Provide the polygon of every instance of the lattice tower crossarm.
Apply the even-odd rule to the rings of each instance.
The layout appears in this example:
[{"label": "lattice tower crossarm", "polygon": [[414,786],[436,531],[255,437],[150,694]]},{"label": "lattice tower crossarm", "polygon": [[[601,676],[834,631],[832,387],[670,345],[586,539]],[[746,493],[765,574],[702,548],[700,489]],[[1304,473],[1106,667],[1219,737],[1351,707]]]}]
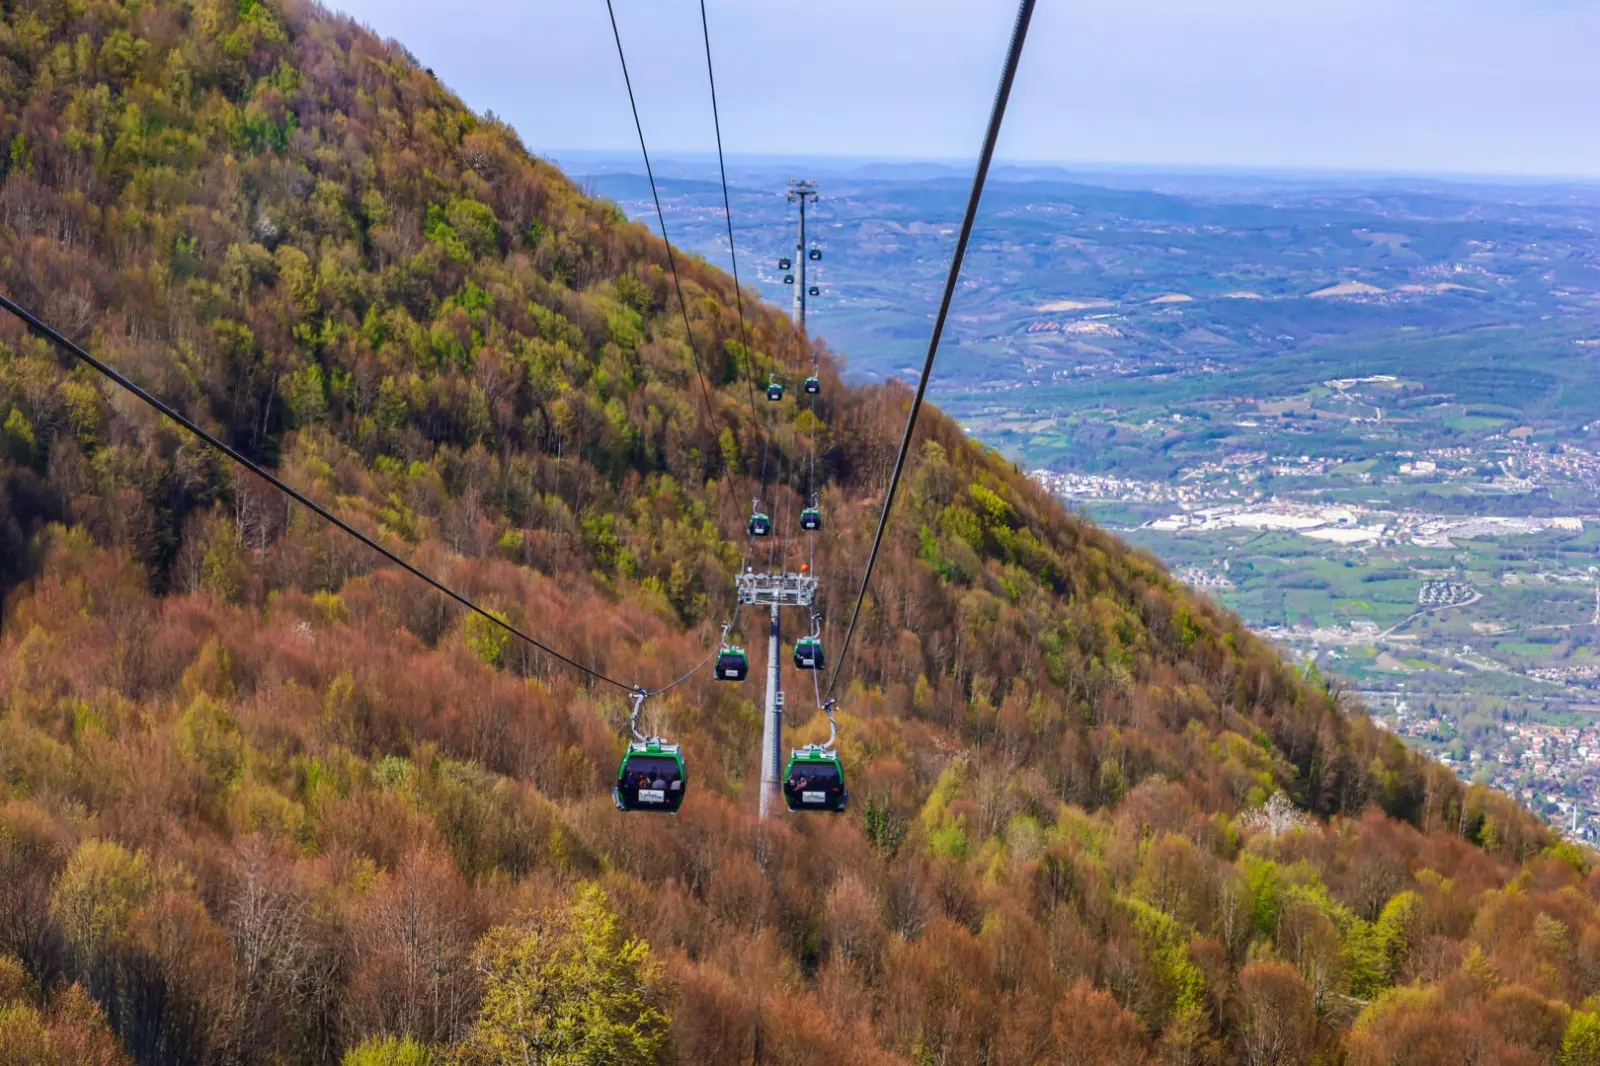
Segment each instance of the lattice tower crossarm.
[{"label": "lattice tower crossarm", "polygon": [[796,573],[759,573],[748,571],[736,577],[736,587],[740,603],[755,606],[810,607],[814,604],[819,580],[809,575]]}]

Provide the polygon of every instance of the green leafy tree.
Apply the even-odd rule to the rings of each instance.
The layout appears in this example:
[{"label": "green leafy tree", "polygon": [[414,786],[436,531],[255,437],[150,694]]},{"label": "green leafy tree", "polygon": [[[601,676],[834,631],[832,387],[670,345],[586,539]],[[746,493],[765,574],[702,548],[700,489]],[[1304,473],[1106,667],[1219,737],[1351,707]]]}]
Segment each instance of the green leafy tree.
[{"label": "green leafy tree", "polygon": [[592,884],[582,887],[569,907],[542,915],[530,929],[498,927],[478,944],[477,963],[484,987],[480,1013],[463,1050],[464,1061],[476,1063],[521,1063],[530,1066],[644,1066],[662,1061],[667,1053],[669,1017],[663,991],[663,970],[645,941],[624,935],[602,889]]},{"label": "green leafy tree", "polygon": [[897,852],[907,836],[908,826],[906,819],[896,814],[889,802],[876,798],[869,798],[865,806],[863,831],[869,843],[879,850],[892,856]]},{"label": "green leafy tree", "polygon": [[30,1005],[22,1002],[0,1006],[0,1062],[10,1066],[55,1066],[60,1061],[40,1013]]},{"label": "green leafy tree", "polygon": [[242,544],[237,528],[230,522],[220,518],[209,523],[210,539],[201,562],[201,585],[225,601],[235,601],[241,593],[247,576]]},{"label": "green leafy tree", "polygon": [[6,417],[0,431],[0,455],[22,465],[32,465],[36,455],[36,439],[32,425],[19,409],[13,408]]},{"label": "green leafy tree", "polygon": [[1559,1060],[1562,1066],[1600,1066],[1600,1013],[1588,1012],[1575,1012],[1569,1021],[1561,1046]]},{"label": "green leafy tree", "polygon": [[341,1066],[433,1066],[434,1056],[428,1047],[409,1038],[376,1037],[368,1039],[346,1053],[341,1060]]},{"label": "green leafy tree", "polygon": [[24,133],[18,133],[12,140],[9,147],[9,156],[12,168],[31,174],[34,166],[32,147]]},{"label": "green leafy tree", "polygon": [[1376,940],[1381,949],[1385,967],[1384,976],[1386,981],[1394,981],[1409,952],[1414,929],[1422,909],[1422,902],[1418,894],[1412,891],[1404,891],[1396,895],[1386,904],[1375,926]]},{"label": "green leafy tree", "polygon": [[[510,641],[510,634],[501,626],[480,615],[470,614],[465,623],[464,639],[472,652],[488,665],[497,668],[501,667]],[[495,611],[495,616],[503,621],[504,617]]]},{"label": "green leafy tree", "polygon": [[37,996],[37,988],[20,961],[12,956],[0,955],[0,1007],[18,1003],[30,1002]]},{"label": "green leafy tree", "polygon": [[307,426],[323,420],[327,414],[326,385],[325,376],[320,365],[312,363],[288,376],[283,385],[284,394],[294,425]]},{"label": "green leafy tree", "polygon": [[141,853],[132,852],[112,841],[91,838],[79,845],[70,858],[51,896],[50,911],[71,942],[88,958],[95,958],[110,943],[123,934],[134,912],[150,898],[154,890],[154,880],[148,859]]},{"label": "green leafy tree", "polygon": [[223,705],[202,693],[196,696],[178,720],[176,734],[179,750],[185,758],[196,765],[210,788],[216,791],[224,791],[237,782],[242,775],[245,763],[246,745],[235,718]]}]

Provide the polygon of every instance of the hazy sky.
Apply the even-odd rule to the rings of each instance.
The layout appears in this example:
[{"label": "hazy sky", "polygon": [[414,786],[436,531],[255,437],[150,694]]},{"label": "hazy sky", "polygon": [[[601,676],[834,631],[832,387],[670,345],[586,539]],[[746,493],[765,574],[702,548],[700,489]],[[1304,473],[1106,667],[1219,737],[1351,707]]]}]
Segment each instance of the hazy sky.
[{"label": "hazy sky", "polygon": [[[1600,0],[1041,0],[999,154],[1015,161],[1600,176]],[[1012,0],[708,0],[728,153],[934,159],[968,158],[976,153],[1015,9]],[[407,46],[475,109],[494,111],[516,125],[531,150],[559,157],[562,149],[637,151],[604,0],[331,0],[332,4]],[[614,0],[652,153],[709,153],[714,145],[696,0]]]}]

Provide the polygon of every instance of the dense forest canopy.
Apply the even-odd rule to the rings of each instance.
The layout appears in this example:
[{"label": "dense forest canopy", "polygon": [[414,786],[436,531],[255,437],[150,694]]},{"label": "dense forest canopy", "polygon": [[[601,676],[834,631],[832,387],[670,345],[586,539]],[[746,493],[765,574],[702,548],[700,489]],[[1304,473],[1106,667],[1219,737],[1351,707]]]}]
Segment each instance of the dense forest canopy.
[{"label": "dense forest canopy", "polygon": [[[618,815],[605,792],[622,750],[627,703],[418,584],[7,321],[0,337],[0,1063],[987,1063],[1600,1063],[1600,913],[1589,863],[1512,804],[1415,755],[1147,559],[1071,515],[937,412],[926,415],[847,673],[840,718],[854,801],[849,815],[755,821],[759,692],[698,676],[649,706],[650,726],[683,742],[694,790],[674,820]],[[728,277],[681,254],[688,334],[658,240],[524,150],[509,127],[466,108],[400,47],[299,0],[0,0],[0,286],[324,505],[570,655],[630,681],[659,686],[706,656],[732,606],[731,575],[747,556],[742,514],[769,462],[768,510],[792,525],[814,440],[828,530],[813,540],[829,636],[851,603],[909,398],[902,386],[846,390],[831,354],[771,309],[754,310],[745,346]],[[750,381],[801,379],[816,358],[825,384],[818,405],[750,403]],[[827,735],[805,680],[785,666],[793,743]]]}]

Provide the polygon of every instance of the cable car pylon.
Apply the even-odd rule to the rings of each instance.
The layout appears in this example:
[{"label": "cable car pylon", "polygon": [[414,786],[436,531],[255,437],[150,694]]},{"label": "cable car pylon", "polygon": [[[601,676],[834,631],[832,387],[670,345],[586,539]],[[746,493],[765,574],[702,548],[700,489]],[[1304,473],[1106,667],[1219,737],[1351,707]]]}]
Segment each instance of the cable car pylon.
[{"label": "cable car pylon", "polygon": [[782,726],[784,702],[781,679],[782,645],[781,610],[786,607],[806,609],[809,614],[816,601],[818,581],[805,566],[800,573],[790,572],[758,573],[749,568],[735,579],[740,604],[769,608],[770,614],[766,695],[761,758],[760,816],[764,819],[784,805],[781,788],[783,777]]},{"label": "cable car pylon", "polygon": [[[808,293],[818,295],[808,287],[807,274],[808,263],[822,258],[820,249],[812,249],[808,252],[806,230],[807,204],[816,202],[818,198],[816,184],[811,180],[791,179],[786,195],[789,203],[799,203],[799,226],[794,261],[798,268],[798,283],[794,285],[793,316],[803,336],[806,332],[806,302]],[[787,282],[793,275],[786,275]]]}]

